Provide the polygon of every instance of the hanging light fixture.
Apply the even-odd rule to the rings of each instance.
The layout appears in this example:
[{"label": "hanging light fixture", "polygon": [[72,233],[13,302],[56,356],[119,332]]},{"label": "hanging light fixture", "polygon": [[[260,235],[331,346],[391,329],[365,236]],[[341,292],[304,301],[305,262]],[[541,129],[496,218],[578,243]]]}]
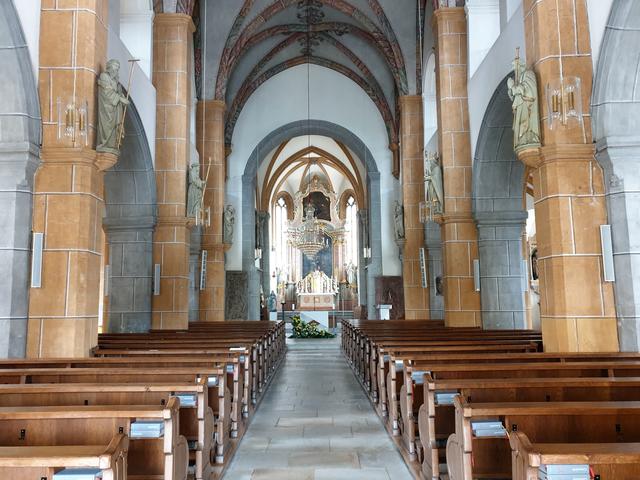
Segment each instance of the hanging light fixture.
[{"label": "hanging light fixture", "polygon": [[[311,202],[310,196],[311,192],[311,175],[312,159],[309,153],[307,156],[309,163],[307,174],[308,181],[307,194],[309,200],[304,208],[304,215],[301,225],[291,232],[292,242],[293,246],[299,250],[310,259],[313,259],[327,244],[325,240],[324,228],[315,215],[315,209]],[[309,0],[307,0],[305,13],[303,14],[306,22],[306,43],[304,46],[304,52],[307,56],[307,123],[308,153],[311,149],[310,118],[310,68],[311,40],[310,23],[313,12]]]}]

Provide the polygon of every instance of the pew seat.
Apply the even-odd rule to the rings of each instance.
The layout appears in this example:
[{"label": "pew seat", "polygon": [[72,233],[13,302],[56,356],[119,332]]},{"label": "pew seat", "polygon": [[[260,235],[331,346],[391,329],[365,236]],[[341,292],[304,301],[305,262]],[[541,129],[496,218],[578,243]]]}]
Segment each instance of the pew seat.
[{"label": "pew seat", "polygon": [[24,446],[14,447],[0,447],[0,479],[32,479],[49,480],[53,479],[53,475],[63,469],[94,469],[99,470],[103,480],[126,480],[127,456],[129,440],[125,434],[116,434],[107,445]]},{"label": "pew seat", "polygon": [[541,467],[552,465],[589,465],[594,476],[599,475],[602,480],[610,479],[621,480],[635,480],[640,478],[640,443],[532,443],[524,432],[513,432],[509,439],[512,452],[512,480],[538,480],[538,472]]},{"label": "pew seat", "polygon": [[[188,447],[186,439],[179,434],[179,399],[171,398],[166,406],[86,406],[4,407],[0,408],[0,446],[14,447],[55,445],[62,446],[108,444],[115,434],[122,433],[130,437],[127,466],[127,479],[156,478],[166,480],[186,480],[188,471]],[[163,435],[157,438],[131,438],[131,424],[144,420],[161,422],[164,428]]]}]

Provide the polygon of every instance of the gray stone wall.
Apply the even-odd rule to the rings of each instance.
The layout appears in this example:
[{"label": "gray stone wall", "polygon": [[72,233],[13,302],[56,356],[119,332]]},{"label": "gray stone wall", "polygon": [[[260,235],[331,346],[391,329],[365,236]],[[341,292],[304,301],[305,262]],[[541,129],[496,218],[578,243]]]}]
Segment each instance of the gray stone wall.
[{"label": "gray stone wall", "polygon": [[480,275],[481,312],[484,329],[521,329],[526,327],[526,307],[523,289],[523,278],[525,274],[522,270],[523,251],[522,247],[523,235],[527,214],[523,206],[524,166],[517,158],[513,149],[512,112],[505,79],[500,83],[488,105],[480,131],[474,162],[473,175],[473,200],[474,216],[478,227]]},{"label": "gray stone wall", "polygon": [[430,320],[440,320],[444,319],[444,298],[443,294],[438,294],[436,288],[436,280],[438,277],[442,280],[443,270],[442,251],[441,226],[434,222],[427,222],[425,225],[425,242],[428,258],[427,258],[429,273]]},{"label": "gray stone wall", "polygon": [[109,241],[109,262],[110,268],[109,289],[109,314],[108,331],[114,333],[141,332],[147,332],[151,326],[151,307],[153,284],[152,238],[153,232],[153,226],[145,228],[115,229],[111,228],[107,230]]},{"label": "gray stone wall", "polygon": [[638,215],[640,208],[640,94],[637,87],[640,82],[640,60],[637,47],[640,43],[640,2],[633,0],[614,0],[606,28],[594,83],[592,107],[594,138],[597,142],[597,159],[603,168],[610,224],[612,229],[615,276],[614,287],[620,346],[621,351],[640,351],[640,219]]},{"label": "gray stone wall", "polygon": [[103,227],[106,233],[110,251],[109,306],[109,319],[107,329],[111,332],[147,332],[151,326],[151,308],[153,284],[153,256],[152,237],[156,219],[156,192],[155,175],[147,139],[133,102],[127,110],[125,122],[125,134],[119,159],[115,166],[105,172],[105,216],[103,220]]},{"label": "gray stone wall", "polygon": [[28,50],[19,19],[11,0],[0,1],[0,125],[0,357],[24,357],[26,349],[27,318],[29,298],[32,196],[34,175],[39,163],[40,127],[40,118],[37,89]]}]

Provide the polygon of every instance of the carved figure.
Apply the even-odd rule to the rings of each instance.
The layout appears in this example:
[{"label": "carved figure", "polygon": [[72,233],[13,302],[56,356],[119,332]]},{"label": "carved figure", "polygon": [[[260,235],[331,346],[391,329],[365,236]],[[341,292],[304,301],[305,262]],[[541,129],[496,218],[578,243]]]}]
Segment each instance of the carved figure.
[{"label": "carved figure", "polygon": [[277,297],[274,291],[272,290],[268,297],[267,302],[267,307],[269,312],[273,312],[277,311]]},{"label": "carved figure", "polygon": [[395,205],[394,214],[395,236],[396,240],[400,240],[405,238],[404,217],[404,210],[402,205],[396,200]]},{"label": "carved figure", "polygon": [[187,217],[195,217],[198,215],[198,211],[202,204],[202,200],[205,183],[200,177],[200,168],[199,163],[191,163],[189,171],[189,181],[187,205]]},{"label": "carved figure", "polygon": [[513,63],[514,67],[514,77],[507,80],[509,98],[512,100],[514,144],[514,151],[519,151],[528,148],[540,147],[540,126],[538,101],[537,80],[534,72],[526,67],[520,58],[518,49],[516,52],[516,57]]},{"label": "carved figure", "polygon": [[439,160],[438,154],[434,152],[429,152],[425,150],[424,155],[425,160],[424,171],[425,185],[427,200],[431,210],[431,214],[442,214],[444,202],[443,179],[442,169]]},{"label": "carved figure", "polygon": [[120,64],[116,59],[112,59],[107,62],[105,71],[101,73],[98,79],[98,118],[97,141],[96,151],[101,152],[119,155],[118,144],[118,131],[124,115],[124,106],[129,104],[129,101],[123,93],[122,88],[119,82],[119,72]]},{"label": "carved figure", "polygon": [[233,241],[234,228],[235,218],[235,210],[233,206],[229,204],[230,205],[226,205],[223,214],[223,242],[230,245]]}]

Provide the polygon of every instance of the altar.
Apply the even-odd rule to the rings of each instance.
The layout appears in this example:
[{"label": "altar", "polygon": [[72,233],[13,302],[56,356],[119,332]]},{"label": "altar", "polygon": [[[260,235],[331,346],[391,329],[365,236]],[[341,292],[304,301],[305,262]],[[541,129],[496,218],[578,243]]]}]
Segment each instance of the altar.
[{"label": "altar", "polygon": [[335,309],[335,300],[338,289],[337,281],[327,276],[324,272],[316,270],[310,273],[304,278],[297,283],[297,303],[300,311],[325,311]]}]

